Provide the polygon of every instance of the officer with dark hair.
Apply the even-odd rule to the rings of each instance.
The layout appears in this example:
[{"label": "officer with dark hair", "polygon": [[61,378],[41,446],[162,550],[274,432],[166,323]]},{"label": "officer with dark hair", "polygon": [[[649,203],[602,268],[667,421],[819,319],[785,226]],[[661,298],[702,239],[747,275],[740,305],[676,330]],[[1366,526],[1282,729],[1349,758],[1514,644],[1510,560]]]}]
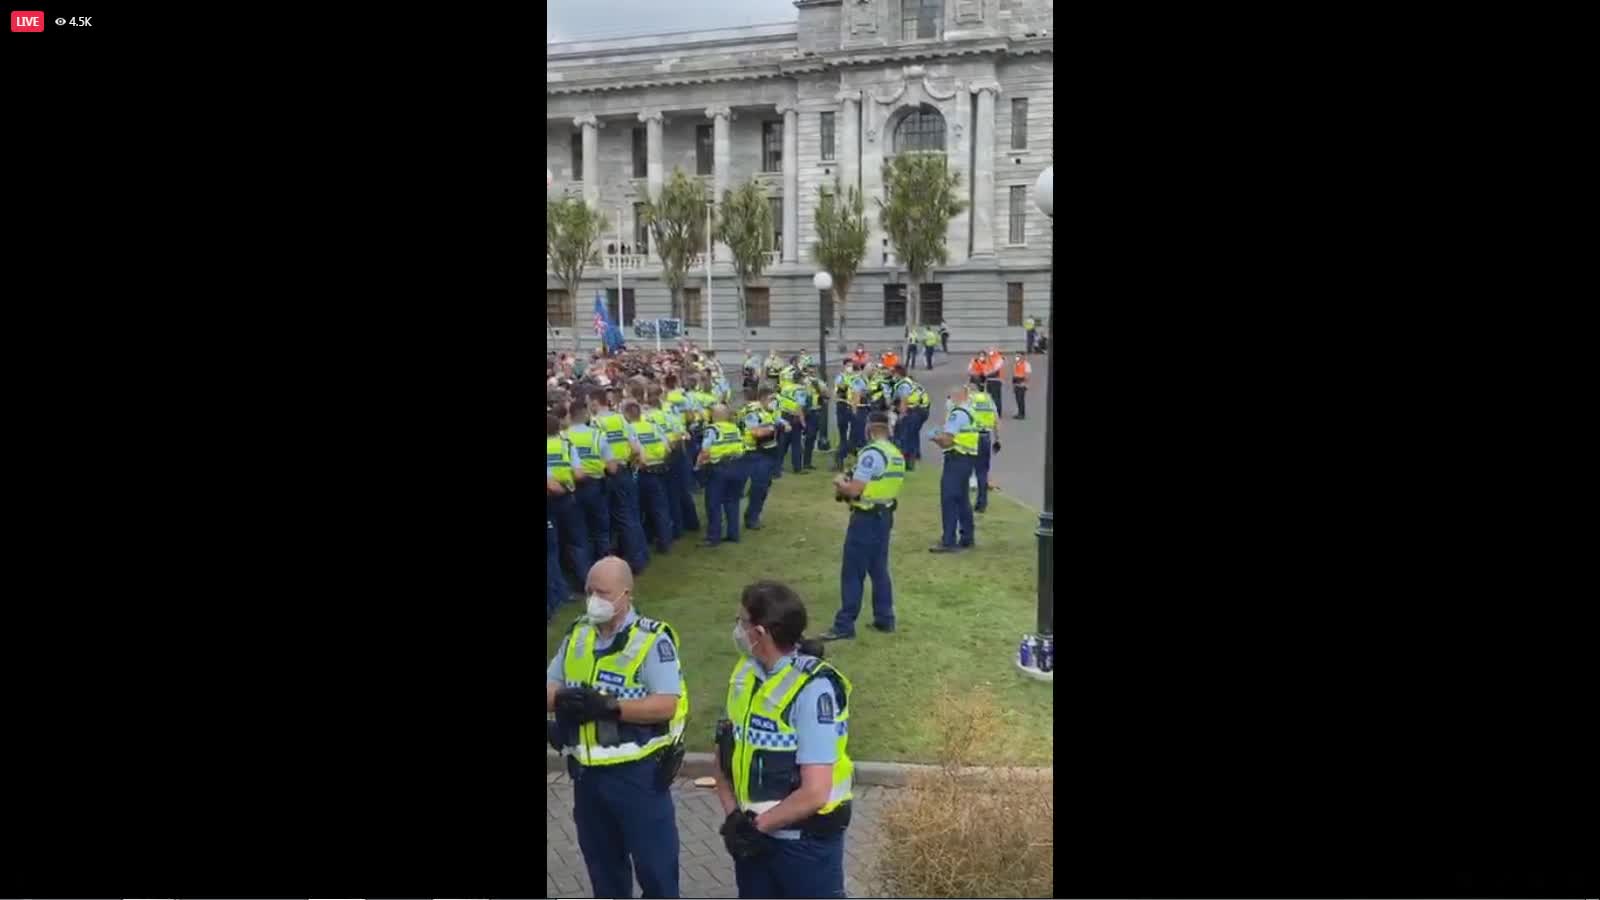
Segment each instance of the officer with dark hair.
[{"label": "officer with dark hair", "polygon": [[720,831],[735,863],[736,884],[740,898],[844,897],[844,835],[850,819],[853,767],[847,752],[851,684],[840,672],[822,659],[822,645],[802,638],[808,621],[805,606],[796,592],[781,583],[762,581],[743,589],[732,638],[741,655],[730,680],[724,718],[717,724],[717,757],[721,773],[715,789],[727,817]]},{"label": "officer with dark hair", "polygon": [[849,503],[851,511],[843,549],[840,582],[842,604],[831,630],[821,636],[823,641],[854,638],[855,621],[860,612],[865,577],[871,575],[873,595],[873,629],[890,634],[895,628],[892,587],[888,563],[888,553],[898,495],[904,483],[906,462],[900,450],[889,439],[890,426],[887,413],[873,412],[868,417],[868,443],[858,454],[855,471],[848,480],[842,473],[833,480],[837,498]]}]

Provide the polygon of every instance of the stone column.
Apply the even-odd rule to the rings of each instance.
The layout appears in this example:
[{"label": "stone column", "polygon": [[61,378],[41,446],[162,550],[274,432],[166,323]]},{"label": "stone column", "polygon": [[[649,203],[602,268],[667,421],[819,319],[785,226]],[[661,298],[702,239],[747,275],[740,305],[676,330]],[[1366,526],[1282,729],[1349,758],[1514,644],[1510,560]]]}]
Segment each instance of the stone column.
[{"label": "stone column", "polygon": [[783,205],[783,231],[782,262],[789,263],[798,263],[798,205],[799,181],[798,148],[798,109],[791,101],[777,104],[777,110],[783,114],[782,172],[784,184]]},{"label": "stone column", "polygon": [[972,173],[973,199],[972,204],[973,256],[992,256],[995,252],[994,224],[993,220],[996,201],[994,181],[995,161],[995,102],[1000,89],[997,82],[974,82],[970,88],[977,96],[977,111],[971,134],[974,145],[974,169]]},{"label": "stone column", "polygon": [[638,120],[646,124],[647,138],[647,186],[649,198],[653,201],[659,197],[663,184],[662,142],[663,134],[663,113],[659,110],[644,110],[638,114]]},{"label": "stone column", "polygon": [[841,183],[846,189],[853,187],[860,188],[860,158],[859,154],[860,114],[860,90],[846,90],[838,93],[835,98],[842,104],[836,129],[836,158]]},{"label": "stone column", "polygon": [[[732,112],[728,106],[714,106],[706,109],[705,114],[713,122],[713,188],[712,197],[719,209],[724,193],[731,188],[731,153],[730,124]],[[719,241],[714,244],[713,254],[716,260],[723,262],[732,258],[726,245]]]},{"label": "stone column", "polygon": [[592,114],[585,114],[574,118],[574,125],[582,128],[582,165],[583,195],[585,203],[593,209],[598,209],[600,201],[600,188],[598,134],[598,119]]}]

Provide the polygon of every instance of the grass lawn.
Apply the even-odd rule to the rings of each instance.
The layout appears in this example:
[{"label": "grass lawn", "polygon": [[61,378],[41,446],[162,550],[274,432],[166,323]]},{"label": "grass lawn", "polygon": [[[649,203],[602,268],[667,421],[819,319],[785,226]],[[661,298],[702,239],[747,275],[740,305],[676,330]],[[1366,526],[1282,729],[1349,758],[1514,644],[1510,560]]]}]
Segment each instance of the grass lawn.
[{"label": "grass lawn", "polygon": [[[928,554],[940,533],[938,466],[922,466],[909,474],[900,497],[890,552],[897,622],[897,632],[887,636],[872,630],[869,579],[855,639],[828,643],[827,656],[853,683],[850,754],[861,761],[932,762],[937,747],[927,708],[941,679],[956,687],[987,686],[1003,709],[1004,732],[987,742],[994,754],[976,764],[1050,765],[1053,686],[1025,679],[1013,666],[1020,635],[1035,625],[1036,514],[1000,494],[977,520],[977,550],[956,554]],[[818,470],[798,476],[788,472],[772,486],[759,532],[741,531],[741,542],[712,549],[695,546],[700,534],[687,532],[666,555],[654,555],[635,587],[635,604],[641,614],[666,620],[678,631],[684,676],[690,692],[689,750],[709,751],[737,653],[731,637],[740,591],[749,583],[764,578],[786,582],[804,597],[810,617],[808,637],[827,631],[840,604],[839,571],[848,507],[834,500],[820,451]],[[567,603],[547,629],[546,665],[580,606]],[[704,494],[694,495],[704,525]]]}]

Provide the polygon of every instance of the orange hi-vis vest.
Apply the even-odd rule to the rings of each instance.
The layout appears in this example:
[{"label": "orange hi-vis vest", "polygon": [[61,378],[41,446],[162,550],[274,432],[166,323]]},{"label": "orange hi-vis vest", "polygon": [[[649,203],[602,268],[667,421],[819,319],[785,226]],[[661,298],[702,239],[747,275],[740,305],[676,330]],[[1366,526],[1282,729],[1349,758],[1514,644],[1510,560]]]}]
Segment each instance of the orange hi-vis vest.
[{"label": "orange hi-vis vest", "polygon": [[975,376],[981,376],[985,373],[985,368],[982,357],[974,357],[968,368],[969,374]]},{"label": "orange hi-vis vest", "polygon": [[891,369],[898,365],[899,361],[898,356],[892,351],[884,353],[882,360],[882,364],[887,368]]},{"label": "orange hi-vis vest", "polygon": [[1002,353],[994,352],[989,355],[988,364],[988,377],[993,378],[998,378],[1001,374],[1004,368],[1004,358]]},{"label": "orange hi-vis vest", "polygon": [[1013,375],[1014,380],[1025,381],[1030,373],[1031,369],[1031,365],[1025,360],[1019,360],[1014,364]]}]

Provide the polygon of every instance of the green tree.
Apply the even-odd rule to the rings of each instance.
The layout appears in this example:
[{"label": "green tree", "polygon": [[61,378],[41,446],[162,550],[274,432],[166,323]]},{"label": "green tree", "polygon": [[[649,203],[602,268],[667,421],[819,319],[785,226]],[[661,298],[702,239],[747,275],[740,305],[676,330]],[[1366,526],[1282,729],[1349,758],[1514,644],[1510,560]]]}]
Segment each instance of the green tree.
[{"label": "green tree", "polygon": [[883,172],[887,201],[879,199],[881,225],[892,243],[896,255],[907,270],[910,282],[907,293],[908,323],[913,327],[920,325],[920,299],[918,287],[935,266],[946,264],[948,258],[946,236],[949,222],[966,207],[958,197],[959,173],[950,170],[942,153],[905,152],[884,163]]},{"label": "green tree", "polygon": [[812,246],[812,254],[816,263],[829,273],[833,281],[832,294],[838,322],[838,339],[841,352],[846,348],[846,317],[849,288],[867,253],[869,237],[862,196],[854,185],[846,191],[837,179],[831,192],[819,186],[819,200],[815,215],[816,240]]},{"label": "green tree", "polygon": [[567,197],[557,201],[547,201],[547,264],[565,289],[574,312],[574,322],[566,323],[573,328],[573,350],[579,349],[581,329],[576,324],[579,302],[577,298],[585,267],[599,263],[599,241],[608,224],[604,215],[586,205],[580,198]]},{"label": "green tree", "polygon": [[689,177],[680,169],[675,168],[671,177],[663,187],[659,197],[647,199],[643,207],[643,220],[649,227],[654,238],[656,251],[663,263],[663,277],[669,289],[674,315],[682,315],[682,292],[686,275],[696,253],[705,250],[705,212],[706,192],[699,180]]},{"label": "green tree", "polygon": [[747,347],[747,331],[745,327],[746,286],[752,281],[760,278],[766,267],[773,236],[773,225],[767,195],[757,180],[752,178],[737,189],[725,192],[717,225],[717,239],[727,246],[732,254],[738,297],[738,321],[741,351]]}]

